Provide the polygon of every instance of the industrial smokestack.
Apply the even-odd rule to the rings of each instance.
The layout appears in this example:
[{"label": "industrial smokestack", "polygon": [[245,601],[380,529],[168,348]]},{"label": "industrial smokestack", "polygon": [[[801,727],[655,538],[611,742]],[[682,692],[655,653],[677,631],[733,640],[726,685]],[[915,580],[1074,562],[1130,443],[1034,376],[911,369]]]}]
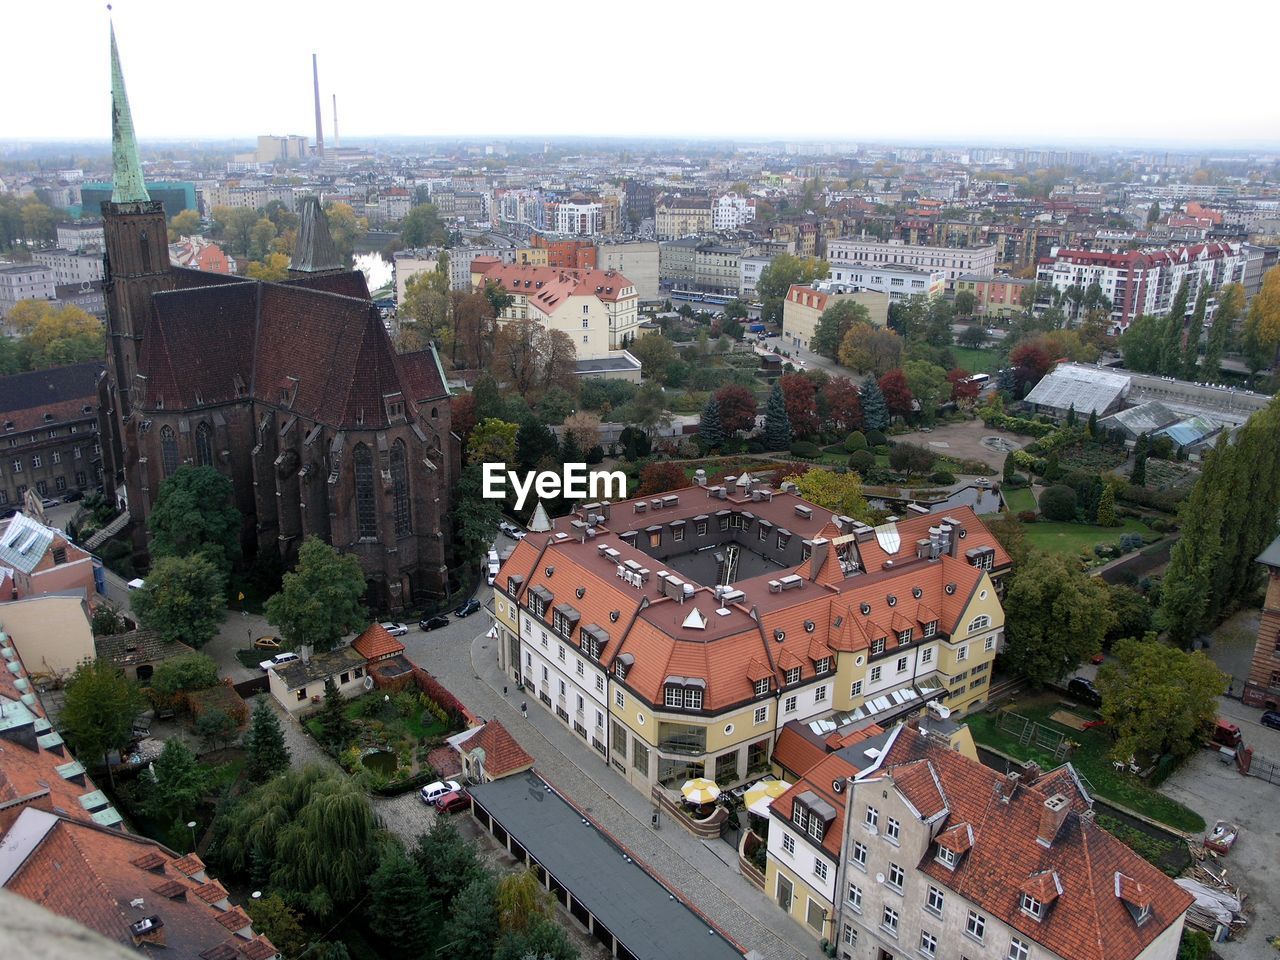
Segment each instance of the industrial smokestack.
[{"label": "industrial smokestack", "polygon": [[336,105],[336,92],[333,96],[333,124],[334,130],[333,135],[334,145],[336,151],[340,146],[337,106]]},{"label": "industrial smokestack", "polygon": [[315,110],[316,142],[315,153],[322,161],[324,157],[324,144],[318,76],[317,56],[313,52],[313,77]]}]

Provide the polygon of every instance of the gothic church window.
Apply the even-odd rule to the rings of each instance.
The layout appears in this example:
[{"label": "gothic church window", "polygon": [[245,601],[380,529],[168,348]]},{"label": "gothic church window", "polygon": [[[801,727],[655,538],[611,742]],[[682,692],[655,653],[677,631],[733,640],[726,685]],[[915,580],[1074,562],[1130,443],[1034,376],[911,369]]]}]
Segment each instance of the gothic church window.
[{"label": "gothic church window", "polygon": [[357,536],[362,539],[376,539],[378,535],[374,483],[374,471],[372,453],[365,444],[355,446],[353,457],[355,476],[355,485],[357,520]]},{"label": "gothic church window", "polygon": [[200,423],[197,428],[195,440],[197,466],[213,466],[212,429],[207,423]]},{"label": "gothic church window", "polygon": [[179,464],[178,444],[176,435],[171,427],[167,425],[160,430],[161,457],[163,473],[166,478],[171,476],[177,471]]},{"label": "gothic church window", "polygon": [[405,448],[403,441],[398,440],[393,444],[390,454],[390,470],[393,488],[394,502],[395,531],[397,537],[405,537],[411,533],[411,522]]}]

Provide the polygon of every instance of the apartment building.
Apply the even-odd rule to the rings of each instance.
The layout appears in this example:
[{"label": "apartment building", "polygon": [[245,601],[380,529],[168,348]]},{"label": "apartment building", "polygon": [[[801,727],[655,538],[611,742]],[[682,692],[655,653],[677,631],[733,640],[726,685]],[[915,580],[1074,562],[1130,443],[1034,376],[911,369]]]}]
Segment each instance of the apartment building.
[{"label": "apartment building", "polygon": [[527,536],[503,564],[496,582],[494,612],[500,664],[513,681],[523,685],[531,707],[540,704],[597,751],[621,775],[642,792],[677,787],[690,777],[709,776],[726,790],[769,768],[778,732],[790,721],[830,724],[887,722],[942,700],[956,713],[980,708],[1004,626],[998,586],[1010,559],[968,507],[944,518],[924,516],[874,528],[807,503],[788,484],[776,491],[745,475],[711,487],[697,485],[653,499],[591,503]]},{"label": "apartment building", "polygon": [[916,296],[929,298],[943,295],[946,288],[946,276],[944,271],[938,268],[920,268],[896,265],[873,266],[835,261],[830,264],[828,279],[836,284],[872,290],[888,294],[891,302],[901,302]]},{"label": "apartment building", "polygon": [[79,284],[103,280],[103,257],[100,251],[86,252],[75,252],[63,249],[35,251],[32,256],[33,262],[47,267],[53,271],[55,284]]},{"label": "apartment building", "polygon": [[56,225],[56,242],[58,248],[78,252],[90,249],[101,251],[104,243],[103,223],[101,219],[81,219],[81,220],[61,222]]},{"label": "apartment building", "polygon": [[755,299],[757,295],[757,286],[763,270],[771,263],[773,258],[769,256],[744,256],[739,259],[740,274],[739,279],[738,296],[745,300]]},{"label": "apartment building", "polygon": [[696,250],[703,241],[696,237],[684,237],[679,239],[663,241],[659,243],[659,274],[662,282],[678,289],[690,289],[695,281],[696,273]]},{"label": "apartment building", "polygon": [[910,245],[898,240],[881,241],[865,235],[854,237],[843,237],[827,242],[827,260],[834,262],[854,263],[870,266],[887,266],[894,265],[943,270],[948,290],[952,290],[955,281],[963,274],[994,275],[998,250],[994,245],[959,248],[944,246]]},{"label": "apartment building", "polygon": [[72,490],[87,491],[99,485],[101,469],[97,412],[97,382],[104,369],[103,361],[88,362],[0,377],[0,423],[4,455],[0,460],[0,505],[21,505],[28,490],[32,489],[42,498],[60,496]]},{"label": "apartment building", "polygon": [[822,314],[831,305],[844,300],[851,300],[866,307],[872,323],[883,328],[888,322],[889,294],[883,291],[866,289],[858,290],[834,285],[812,286],[793,284],[789,289],[784,305],[783,318],[783,337],[793,345],[808,348]]},{"label": "apartment building", "polygon": [[653,301],[659,298],[660,251],[658,243],[650,240],[596,242],[596,264],[600,270],[614,270],[627,276],[636,288],[641,301]]},{"label": "apartment building", "polygon": [[713,204],[711,199],[705,196],[664,195],[657,200],[655,207],[655,233],[658,240],[671,240],[692,235],[710,233],[713,228]]},{"label": "apartment building", "polygon": [[1035,284],[1032,280],[1012,277],[1006,274],[987,276],[967,274],[958,278],[955,284],[955,293],[966,291],[974,295],[975,303],[974,316],[1005,318],[1021,315],[1025,310],[1021,299],[1024,291]]},{"label": "apartment building", "polygon": [[519,319],[532,319],[549,329],[562,330],[574,341],[579,361],[607,359],[635,337],[639,323],[637,290],[629,279],[620,273],[597,270],[572,270],[549,267],[503,264],[490,257],[480,257],[471,262],[472,289],[481,289],[487,281],[497,282],[514,300],[497,319],[498,323]]},{"label": "apartment building", "polygon": [[729,192],[715,199],[712,210],[712,228],[717,231],[734,231],[755,219],[755,201],[733,192]]},{"label": "apartment building", "polygon": [[745,248],[738,246],[710,243],[697,245],[694,250],[694,267],[693,288],[698,291],[737,296],[741,277],[740,260]]},{"label": "apartment building", "polygon": [[914,724],[908,722],[827,755],[771,805],[766,893],[817,937],[827,938],[845,960],[904,957],[1026,960],[1174,960],[1191,895],[1093,821],[1093,800],[1069,763],[1045,774],[1032,763],[1018,773],[1002,774],[959,752],[932,730],[933,717]]},{"label": "apartment building", "polygon": [[51,300],[55,298],[57,281],[53,269],[44,264],[29,263],[25,264],[0,264],[0,318],[7,316],[8,312],[19,302],[25,300]]}]

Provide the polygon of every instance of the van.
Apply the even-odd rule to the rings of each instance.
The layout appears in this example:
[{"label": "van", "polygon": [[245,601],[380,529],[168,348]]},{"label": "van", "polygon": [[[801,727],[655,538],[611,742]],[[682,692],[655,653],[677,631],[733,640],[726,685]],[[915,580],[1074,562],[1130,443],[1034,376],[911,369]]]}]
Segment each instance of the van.
[{"label": "van", "polygon": [[486,580],[488,585],[492,587],[495,583],[497,578],[500,564],[497,551],[492,549],[488,551],[486,566]]},{"label": "van", "polygon": [[145,585],[145,581],[140,578],[136,578],[127,582],[127,588],[131,591],[140,589]]}]

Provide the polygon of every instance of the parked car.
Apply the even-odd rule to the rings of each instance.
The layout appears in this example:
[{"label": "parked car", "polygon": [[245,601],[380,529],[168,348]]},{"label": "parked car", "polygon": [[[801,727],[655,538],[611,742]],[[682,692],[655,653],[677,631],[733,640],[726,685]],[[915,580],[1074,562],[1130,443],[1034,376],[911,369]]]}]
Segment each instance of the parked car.
[{"label": "parked car", "polygon": [[451,620],[445,615],[434,615],[423,619],[419,621],[420,630],[427,631],[433,630],[447,626]]},{"label": "parked car", "polygon": [[1266,711],[1261,716],[1259,722],[1263,725],[1275,729],[1280,730],[1280,711]]},{"label": "parked car", "polygon": [[253,646],[257,649],[279,651],[281,644],[281,638],[273,636],[263,636],[253,640]]},{"label": "parked car", "polygon": [[469,811],[471,804],[468,795],[463,791],[452,791],[440,797],[435,804],[438,812],[442,814],[450,814]]},{"label": "parked car", "polygon": [[526,535],[525,531],[521,530],[517,525],[505,520],[498,523],[499,531],[512,539],[519,540],[523,539]]},{"label": "parked car", "polygon": [[408,628],[404,623],[394,622],[383,622],[380,624],[392,637],[397,637],[402,636],[408,633]]},{"label": "parked car", "polygon": [[285,664],[299,659],[299,655],[291,651],[286,651],[277,654],[269,659],[259,663],[260,668],[265,672]]},{"label": "parked car", "polygon": [[424,803],[434,804],[447,794],[461,791],[461,785],[455,781],[448,780],[433,782],[422,787],[420,793],[420,797]]},{"label": "parked car", "polygon": [[51,509],[62,505],[62,501],[52,498],[44,498],[42,501],[42,506],[46,509]]},{"label": "parked car", "polygon": [[482,605],[477,599],[473,598],[466,601],[454,610],[454,616],[460,618],[466,617],[478,611]]},{"label": "parked car", "polygon": [[136,578],[127,582],[127,588],[130,590],[137,590],[145,586],[145,580],[141,578]]},{"label": "parked car", "polygon": [[1100,706],[1102,701],[1101,695],[1094,683],[1086,677],[1072,677],[1067,686],[1068,694],[1084,702],[1094,706]]},{"label": "parked car", "polygon": [[83,499],[84,493],[79,490],[72,490],[64,494],[62,498],[63,502],[68,503],[76,502]]}]

